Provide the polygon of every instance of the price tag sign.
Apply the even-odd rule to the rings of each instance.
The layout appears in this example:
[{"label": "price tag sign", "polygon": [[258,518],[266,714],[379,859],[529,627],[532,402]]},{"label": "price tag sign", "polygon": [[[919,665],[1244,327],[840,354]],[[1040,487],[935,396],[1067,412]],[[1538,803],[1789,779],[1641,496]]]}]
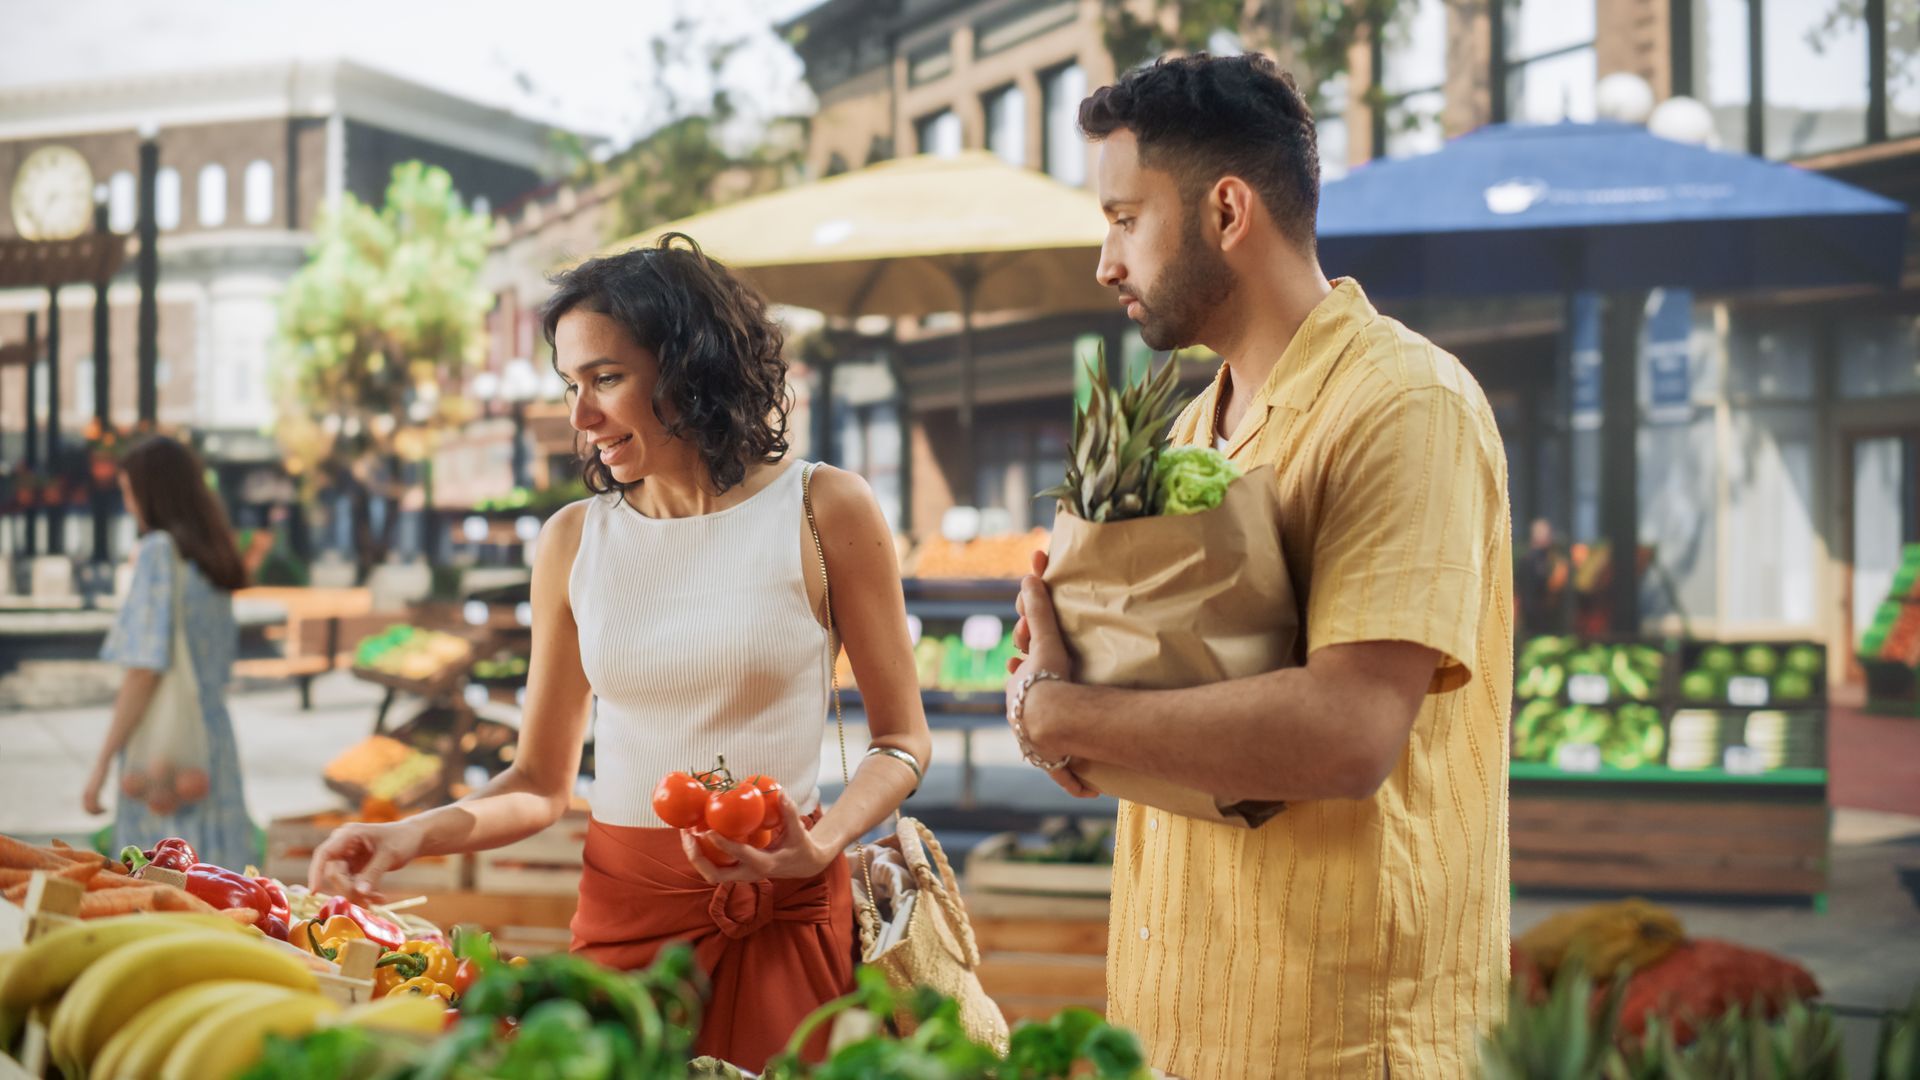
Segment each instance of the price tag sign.
[{"label": "price tag sign", "polygon": [[916,615],[908,614],[907,623],[911,645],[917,645],[923,637],[923,621]]},{"label": "price tag sign", "polygon": [[481,626],[487,623],[489,616],[488,607],[485,602],[477,600],[469,600],[463,606],[463,617],[468,624],[474,626]]},{"label": "price tag sign", "polygon": [[488,537],[489,527],[487,519],[478,515],[473,515],[465,518],[462,523],[462,531],[465,538],[472,543],[478,543],[483,541]]},{"label": "price tag sign", "polygon": [[1742,745],[1725,747],[1723,758],[1723,768],[1725,772],[1735,775],[1759,775],[1766,771],[1765,757],[1758,749]]},{"label": "price tag sign", "polygon": [[533,612],[530,602],[519,602],[515,608],[515,620],[521,627],[531,627],[533,620]]},{"label": "price tag sign", "polygon": [[468,706],[476,708],[485,705],[488,699],[488,691],[484,685],[470,683],[464,688],[463,697]]},{"label": "price tag sign", "polygon": [[1004,637],[1004,622],[997,616],[980,614],[968,617],[962,625],[961,638],[967,648],[982,652],[989,651],[999,646]]},{"label": "price tag sign", "polygon": [[527,689],[524,685],[517,688],[514,693],[514,699],[516,707],[524,708],[526,697]]},{"label": "price tag sign", "polygon": [[1603,705],[1608,702],[1610,694],[1610,683],[1606,676],[1594,674],[1578,674],[1570,677],[1568,681],[1568,696],[1573,703],[1585,705]]},{"label": "price tag sign", "polygon": [[1575,773],[1591,773],[1600,771],[1602,763],[1599,747],[1591,743],[1568,743],[1558,746],[1556,753],[1556,766],[1560,771]]},{"label": "price tag sign", "polygon": [[1727,694],[1730,704],[1742,707],[1763,707],[1769,703],[1770,693],[1770,685],[1766,679],[1752,676],[1734,676],[1728,680]]},{"label": "price tag sign", "polygon": [[515,529],[516,535],[522,542],[531,543],[537,538],[541,528],[541,522],[538,517],[531,515],[523,515],[515,520]]}]

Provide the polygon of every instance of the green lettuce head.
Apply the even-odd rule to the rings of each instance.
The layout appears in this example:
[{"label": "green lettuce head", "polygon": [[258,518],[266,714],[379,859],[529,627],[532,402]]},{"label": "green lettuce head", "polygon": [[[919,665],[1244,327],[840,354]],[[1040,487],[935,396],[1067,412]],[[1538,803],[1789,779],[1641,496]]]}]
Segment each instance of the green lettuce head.
[{"label": "green lettuce head", "polygon": [[1162,513],[1169,516],[1194,514],[1210,510],[1220,505],[1231,482],[1241,475],[1241,469],[1217,450],[1206,447],[1174,447],[1162,451],[1155,466],[1162,494]]}]

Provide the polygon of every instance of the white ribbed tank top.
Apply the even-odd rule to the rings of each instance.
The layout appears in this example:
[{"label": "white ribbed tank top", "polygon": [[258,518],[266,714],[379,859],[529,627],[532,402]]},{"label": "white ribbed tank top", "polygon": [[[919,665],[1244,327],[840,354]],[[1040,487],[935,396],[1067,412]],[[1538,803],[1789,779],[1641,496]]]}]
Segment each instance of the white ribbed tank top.
[{"label": "white ribbed tank top", "polygon": [[762,490],[723,511],[686,518],[649,519],[616,493],[590,498],[569,585],[583,668],[596,697],[595,742],[596,774],[589,797],[594,817],[609,825],[664,828],[649,806],[652,790],[668,771],[708,769],[722,753],[736,779],[761,772],[777,779],[805,814],[817,806],[821,742],[829,695],[828,634],[809,609],[801,549],[805,528],[802,478],[806,463],[795,461]]}]

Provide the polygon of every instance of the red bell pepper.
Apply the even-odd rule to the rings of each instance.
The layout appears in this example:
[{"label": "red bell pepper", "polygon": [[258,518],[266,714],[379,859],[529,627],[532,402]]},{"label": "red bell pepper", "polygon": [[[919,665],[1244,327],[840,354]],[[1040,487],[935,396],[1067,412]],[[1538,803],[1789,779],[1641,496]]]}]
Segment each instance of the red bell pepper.
[{"label": "red bell pepper", "polygon": [[[290,910],[285,891],[280,882],[271,877],[259,876],[252,879],[266,891],[269,901],[269,917],[278,919],[282,927],[290,926],[291,920]],[[263,923],[262,928],[267,928]]]},{"label": "red bell pepper", "polygon": [[336,896],[321,907],[314,920],[323,924],[328,919],[337,915],[343,915],[359,926],[367,938],[389,951],[399,949],[408,938],[408,934],[397,924],[374,914],[342,897]]},{"label": "red bell pepper", "polygon": [[132,844],[122,849],[120,859],[131,870],[138,870],[147,865],[155,865],[184,873],[198,861],[197,854],[188,842],[178,837],[163,839],[152,848],[142,851]]},{"label": "red bell pepper", "polygon": [[256,881],[241,874],[212,864],[194,863],[188,868],[186,890],[217,909],[250,908],[257,913],[256,924],[263,928],[271,910],[271,900],[266,890]]}]

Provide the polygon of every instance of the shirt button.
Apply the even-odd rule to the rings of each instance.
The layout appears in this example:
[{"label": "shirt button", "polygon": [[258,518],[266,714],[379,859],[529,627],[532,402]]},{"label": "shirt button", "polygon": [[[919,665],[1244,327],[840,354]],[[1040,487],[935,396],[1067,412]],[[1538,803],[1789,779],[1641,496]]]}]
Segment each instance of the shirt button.
[{"label": "shirt button", "polygon": [[1157,819],[1150,818],[1148,824],[1149,829],[1152,830],[1157,831],[1159,823]]},{"label": "shirt button", "polygon": [[1148,928],[1143,926],[1139,928],[1138,934],[1141,940],[1144,941],[1148,940],[1150,936],[1150,932]]}]

